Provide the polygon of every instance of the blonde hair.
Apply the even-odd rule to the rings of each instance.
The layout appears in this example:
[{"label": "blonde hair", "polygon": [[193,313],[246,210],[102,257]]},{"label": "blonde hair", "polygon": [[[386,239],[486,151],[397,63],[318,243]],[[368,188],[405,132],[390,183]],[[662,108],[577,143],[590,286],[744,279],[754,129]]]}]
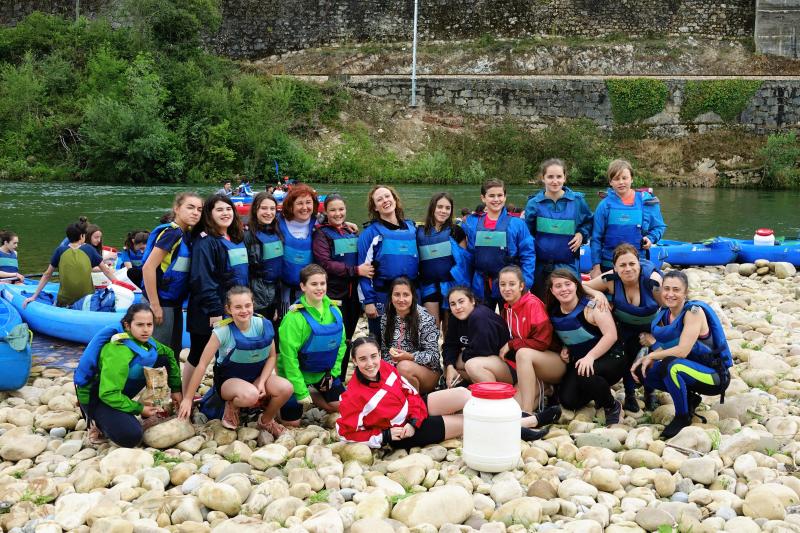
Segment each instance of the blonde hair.
[{"label": "blonde hair", "polygon": [[631,163],[629,161],[622,159],[615,159],[609,163],[607,171],[607,179],[609,182],[623,171],[627,169],[633,178],[633,171]]}]

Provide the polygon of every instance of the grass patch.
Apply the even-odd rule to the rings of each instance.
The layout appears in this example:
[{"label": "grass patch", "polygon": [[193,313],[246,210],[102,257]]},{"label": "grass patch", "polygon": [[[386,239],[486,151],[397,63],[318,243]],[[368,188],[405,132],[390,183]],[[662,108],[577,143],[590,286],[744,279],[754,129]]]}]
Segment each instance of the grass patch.
[{"label": "grass patch", "polygon": [[26,489],[21,496],[20,501],[29,501],[33,503],[38,506],[47,504],[55,500],[57,498],[52,495],[43,495],[31,492],[30,490]]},{"label": "grass patch", "polygon": [[174,456],[168,455],[162,451],[159,450],[153,453],[154,462],[154,466],[167,465],[167,466],[183,462],[181,458]]},{"label": "grass patch", "polygon": [[309,499],[309,503],[313,504],[316,503],[323,503],[328,501],[329,491],[324,489],[319,491],[312,495]]},{"label": "grass patch", "polygon": [[389,498],[389,502],[393,505],[397,504],[400,501],[411,496],[413,494],[411,493],[407,492],[404,494],[394,495]]},{"label": "grass patch", "polygon": [[622,124],[629,124],[643,120],[659,113],[664,110],[669,91],[665,81],[649,78],[631,78],[627,79],[610,79],[605,81],[611,103],[612,111],[615,122]]}]

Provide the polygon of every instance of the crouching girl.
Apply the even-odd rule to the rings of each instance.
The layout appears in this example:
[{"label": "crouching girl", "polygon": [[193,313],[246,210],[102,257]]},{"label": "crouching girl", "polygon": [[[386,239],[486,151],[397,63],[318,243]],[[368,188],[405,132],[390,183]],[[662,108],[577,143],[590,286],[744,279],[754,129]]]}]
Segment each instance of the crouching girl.
[{"label": "crouching girl", "polygon": [[241,408],[263,407],[263,411],[257,421],[258,427],[277,437],[286,429],[274,420],[275,415],[292,394],[292,386],[288,381],[274,374],[277,357],[273,340],[274,332],[271,322],[267,319],[253,314],[253,294],[247,287],[236,286],[227,291],[225,312],[231,317],[217,323],[187,386],[187,393],[178,413],[181,418],[186,418],[191,414],[193,396],[201,382],[209,363],[214,359],[214,387],[225,404],[221,425],[229,429],[236,429],[239,425],[239,412]]},{"label": "crouching girl", "polygon": [[113,327],[102,329],[87,347],[82,356],[74,377],[79,403],[88,423],[88,439],[91,444],[98,444],[103,441],[105,436],[120,447],[135,447],[142,441],[143,429],[137,415],[144,419],[158,414],[159,408],[152,405],[144,405],[132,399],[145,387],[144,368],[166,367],[168,374],[168,382],[173,403],[177,406],[182,400],[180,371],[171,349],[152,338],[155,316],[147,303],[139,303],[129,307],[121,322],[121,328]]}]

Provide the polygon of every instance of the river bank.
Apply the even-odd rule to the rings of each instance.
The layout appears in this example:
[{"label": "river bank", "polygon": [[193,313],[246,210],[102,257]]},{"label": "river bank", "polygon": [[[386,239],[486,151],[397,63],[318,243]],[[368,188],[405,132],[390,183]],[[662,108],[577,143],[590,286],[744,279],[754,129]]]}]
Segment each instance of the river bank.
[{"label": "river bank", "polygon": [[721,406],[717,397],[705,398],[698,413],[705,417],[666,443],[656,437],[674,411],[668,396],[659,393],[660,407],[652,413],[626,413],[620,424],[604,428],[601,414],[589,406],[577,412],[566,411],[545,440],[524,444],[519,467],[494,476],[467,469],[461,458],[461,440],[455,439],[412,452],[371,452],[365,445],[339,443],[331,418],[314,409],[305,414],[306,425],[275,440],[251,426],[227,431],[216,421],[193,424],[170,421],[147,431],[147,448],[125,450],[106,445],[86,447],[69,370],[38,366],[25,389],[0,395],[0,500],[4,502],[0,522],[5,531],[47,533],[70,531],[139,532],[183,531],[311,533],[522,533],[526,531],[630,533],[640,531],[792,531],[800,527],[800,481],[797,476],[800,421],[800,297],[797,277],[741,276],[737,271],[726,274],[723,268],[687,269],[695,297],[717,303],[735,359],[731,383]]}]

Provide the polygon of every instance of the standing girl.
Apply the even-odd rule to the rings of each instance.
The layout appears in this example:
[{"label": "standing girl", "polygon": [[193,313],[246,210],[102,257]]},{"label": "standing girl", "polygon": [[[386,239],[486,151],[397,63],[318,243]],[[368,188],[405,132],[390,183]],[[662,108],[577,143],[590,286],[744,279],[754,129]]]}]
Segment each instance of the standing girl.
[{"label": "standing girl", "polygon": [[0,233],[0,282],[8,282],[15,283],[24,281],[24,276],[19,273],[19,269],[17,251],[19,240],[18,235],[12,231],[2,230]]},{"label": "standing girl", "polygon": [[300,271],[306,266],[312,263],[313,258],[312,247],[312,235],[317,222],[315,215],[318,203],[317,196],[314,190],[307,185],[301,184],[291,187],[282,204],[282,211],[278,217],[278,225],[283,241],[283,261],[281,277],[282,281],[282,304],[281,317],[289,307],[300,296]]},{"label": "standing girl", "polygon": [[416,241],[416,228],[413,221],[405,219],[402,205],[396,191],[389,186],[377,185],[370,190],[368,197],[368,212],[371,220],[359,237],[358,244],[358,264],[369,263],[375,267],[375,273],[372,279],[362,276],[359,284],[360,298],[368,319],[369,331],[377,340],[381,339],[380,318],[384,313],[388,297],[389,282],[402,275],[414,281],[417,277],[419,260]]},{"label": "standing girl", "polygon": [[453,285],[469,285],[471,281],[470,257],[466,251],[466,235],[461,227],[453,224],[453,208],[454,204],[451,194],[444,192],[433,194],[429,203],[425,224],[417,228],[417,244],[419,252],[419,268],[420,288],[424,307],[434,318],[438,325],[446,315],[444,311],[448,308],[446,295]]},{"label": "standing girl", "polygon": [[568,366],[560,387],[561,405],[576,411],[593,400],[597,409],[604,408],[606,425],[619,423],[622,410],[622,404],[614,398],[610,388],[618,382],[629,368],[621,346],[617,344],[617,333],[612,314],[607,310],[598,307],[588,298],[572,269],[556,269],[548,279],[548,311],[555,331],[564,345],[560,357]]},{"label": "standing girl", "polygon": [[[88,350],[83,355],[80,367],[89,369],[88,375],[76,371],[75,378],[77,395],[81,407],[89,423],[89,438],[91,443],[98,443],[104,435],[120,447],[135,447],[141,442],[143,435],[142,425],[136,417],[148,418],[158,413],[158,408],[151,405],[144,405],[132,399],[145,387],[144,368],[166,367],[168,374],[168,382],[172,395],[172,401],[177,406],[182,402],[180,370],[171,349],[152,338],[155,317],[147,303],[139,303],[129,307],[121,322],[124,332],[114,335],[100,350],[99,355]],[[94,357],[94,361],[87,365],[85,359]]]},{"label": "standing girl", "polygon": [[424,394],[434,391],[442,374],[439,350],[439,330],[435,320],[425,309],[417,304],[417,293],[409,279],[405,277],[398,277],[389,286],[390,297],[385,313],[381,318],[382,339],[381,353],[384,360],[395,365],[399,373],[417,390]]},{"label": "standing girl", "polygon": [[293,391],[291,383],[273,373],[277,358],[274,341],[274,332],[271,322],[263,317],[255,317],[253,313],[253,294],[246,286],[235,286],[227,292],[225,309],[230,318],[217,323],[187,386],[188,393],[181,404],[179,414],[180,418],[188,418],[192,409],[192,399],[205,374],[208,364],[214,359],[213,379],[215,389],[225,403],[222,426],[235,430],[239,425],[239,409],[263,406],[263,411],[257,421],[257,426],[277,437],[285,432],[285,428],[274,420],[279,409],[289,398]]},{"label": "standing girl", "polygon": [[254,197],[251,207],[249,219],[250,223],[244,239],[248,252],[248,258],[250,269],[250,287],[253,293],[255,312],[273,322],[273,326],[277,328],[277,312],[280,299],[280,280],[283,268],[283,244],[277,221],[277,203],[270,193],[260,192]]},{"label": "standing girl", "polygon": [[619,245],[625,243],[631,244],[637,251],[647,250],[661,239],[667,227],[663,220],[658,199],[649,192],[640,192],[632,189],[632,167],[628,161],[617,159],[609,164],[607,175],[610,186],[607,191],[606,196],[598,205],[595,211],[591,242],[592,266],[591,277],[595,278],[599,276],[602,270],[609,270],[613,268],[613,251]]},{"label": "standing girl", "polygon": [[[189,280],[191,257],[191,242],[190,229],[200,221],[202,210],[202,200],[196,193],[184,192],[176,196],[173,205],[173,221],[159,225],[149,234],[143,255],[142,275],[145,294],[153,312],[155,325],[153,333],[154,338],[171,348],[177,359],[182,347],[183,321],[183,303],[189,293]],[[188,369],[184,374],[184,382],[188,382],[191,373]]]},{"label": "standing girl", "polygon": [[[544,409],[544,389],[561,382],[567,366],[553,349],[553,328],[542,301],[527,290],[521,270],[515,266],[507,266],[500,271],[499,280],[500,293],[504,300],[504,314],[511,338],[500,350],[499,355],[515,373],[518,392],[516,399],[524,412]],[[550,423],[560,415],[560,407],[547,410],[547,416],[539,412],[539,422]]]},{"label": "standing girl", "polygon": [[592,229],[592,213],[582,193],[576,192],[565,186],[566,176],[566,167],[561,159],[550,159],[541,164],[540,175],[545,189],[530,197],[525,208],[525,220],[531,234],[534,238],[536,250],[536,263],[534,291],[540,298],[544,297],[544,288],[545,282],[550,273],[557,268],[570,268],[579,274],[579,257],[581,244],[588,242]]},{"label": "standing girl", "polygon": [[[652,323],[662,303],[661,296],[662,274],[647,260],[640,261],[636,250],[631,244],[620,244],[614,251],[613,259],[614,269],[588,282],[584,282],[583,286],[587,293],[594,297],[599,307],[608,308],[606,295],[610,295],[613,306],[612,313],[616,320],[620,337],[628,364],[632,365],[643,345],[642,340],[645,333],[650,333]],[[626,372],[624,376],[625,395],[624,408],[632,412],[638,412],[640,408],[635,395],[636,384],[631,374]],[[645,409],[653,411],[658,405],[652,388],[646,387],[645,392]]]},{"label": "standing girl", "polygon": [[218,195],[213,195],[204,202],[201,220],[193,229],[193,241],[190,277],[190,294],[187,315],[187,328],[191,338],[191,346],[184,372],[189,373],[194,371],[211,336],[213,327],[222,319],[224,312],[225,295],[229,289],[235,286],[249,286],[249,266],[242,224],[229,197]]},{"label": "standing girl", "polygon": [[[321,266],[312,263],[300,271],[300,287],[302,295],[285,316],[280,326],[280,357],[278,363],[278,374],[291,382],[294,393],[290,399],[281,409],[281,419],[285,424],[298,426],[303,413],[303,404],[314,404],[329,412],[338,412],[339,396],[344,390],[341,380],[342,359],[347,349],[342,314],[326,294],[327,286],[327,274]],[[315,389],[313,396],[309,391],[309,385]]]},{"label": "standing girl", "polygon": [[[346,223],[347,208],[343,198],[337,193],[327,195],[324,203],[325,221],[313,234],[313,252],[315,262],[324,268],[328,276],[327,294],[331,299],[336,301],[343,318],[346,342],[349,344],[355,331],[357,323],[361,315],[361,307],[358,296],[358,281],[360,276],[371,279],[374,273],[374,269],[371,263],[358,264],[358,235]],[[347,351],[342,361],[341,377],[346,378],[349,357]]]}]

